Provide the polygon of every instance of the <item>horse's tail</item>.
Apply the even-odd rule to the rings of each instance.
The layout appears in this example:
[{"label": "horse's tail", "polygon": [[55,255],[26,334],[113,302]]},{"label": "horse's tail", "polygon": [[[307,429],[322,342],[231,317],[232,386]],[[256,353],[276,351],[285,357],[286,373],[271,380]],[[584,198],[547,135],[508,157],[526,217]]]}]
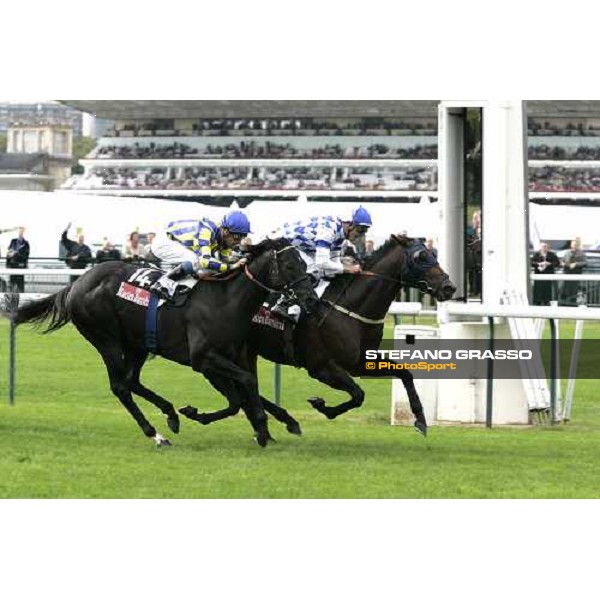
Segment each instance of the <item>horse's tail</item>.
[{"label": "horse's tail", "polygon": [[68,285],[57,293],[38,300],[28,302],[19,307],[19,298],[18,294],[5,294],[4,301],[4,311],[16,326],[25,323],[33,323],[39,326],[43,321],[50,320],[43,333],[50,333],[59,329],[71,321],[70,311],[67,302],[67,297],[72,285]]}]

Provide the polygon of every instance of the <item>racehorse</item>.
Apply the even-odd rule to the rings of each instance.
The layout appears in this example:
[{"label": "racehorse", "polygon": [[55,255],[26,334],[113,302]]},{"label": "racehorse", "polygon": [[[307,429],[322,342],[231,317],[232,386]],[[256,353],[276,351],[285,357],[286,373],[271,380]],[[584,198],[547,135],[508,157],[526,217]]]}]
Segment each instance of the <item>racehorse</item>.
[{"label": "racehorse", "polygon": [[[254,428],[258,445],[265,446],[270,438],[267,426],[267,418],[259,398],[256,376],[239,366],[241,348],[250,331],[251,319],[267,296],[277,290],[291,296],[307,311],[319,301],[306,273],[306,266],[296,249],[284,239],[267,240],[245,249],[248,262],[245,269],[235,270],[231,276],[200,280],[191,291],[186,304],[178,309],[167,302],[158,312],[158,349],[152,352],[169,360],[188,366],[219,384],[229,403],[229,408],[213,413],[222,418],[237,413],[241,407]],[[132,393],[140,396],[158,407],[167,417],[167,424],[174,433],[179,432],[179,417],[172,404],[140,383],[140,373],[149,353],[145,340],[146,309],[117,296],[117,290],[140,268],[116,260],[95,266],[76,281],[55,294],[23,305],[11,314],[16,325],[28,322],[39,323],[49,319],[45,333],[55,331],[71,321],[85,339],[93,345],[100,354],[107,368],[111,390],[133,417],[145,435],[160,445],[171,444],[148,421],[132,398]]]},{"label": "racehorse", "polygon": [[[391,304],[403,285],[420,288],[442,302],[451,299],[457,289],[442,269],[433,253],[427,250],[421,240],[394,235],[363,262],[361,275],[346,274],[335,277],[326,289],[321,301],[326,309],[325,315],[314,313],[302,317],[293,332],[293,340],[290,345],[286,332],[253,322],[251,334],[248,338],[247,368],[256,374],[258,355],[277,363],[306,368],[311,377],[335,389],[349,392],[351,399],[336,406],[328,406],[322,398],[312,398],[308,400],[315,409],[330,419],[362,405],[365,395],[361,387],[354,382],[351,376],[390,376],[383,372],[366,370],[364,356],[365,349],[378,349],[383,336],[385,317]],[[411,371],[397,370],[393,374],[401,379],[407,392],[411,409],[416,419],[414,425],[419,432],[426,436],[427,425],[421,402],[414,385]],[[290,433],[300,433],[300,428],[296,420],[283,409],[261,396],[265,410],[284,423]]]}]

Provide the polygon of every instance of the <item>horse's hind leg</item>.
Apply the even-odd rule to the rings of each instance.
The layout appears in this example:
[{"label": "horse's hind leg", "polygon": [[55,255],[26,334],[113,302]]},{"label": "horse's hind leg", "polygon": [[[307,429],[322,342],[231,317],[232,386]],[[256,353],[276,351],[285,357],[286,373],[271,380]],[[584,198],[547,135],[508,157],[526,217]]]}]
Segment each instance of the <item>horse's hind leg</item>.
[{"label": "horse's hind leg", "polygon": [[167,423],[171,431],[175,433],[179,433],[180,425],[179,416],[172,403],[157,394],[143,385],[140,381],[140,374],[143,366],[148,355],[148,351],[142,350],[137,351],[129,350],[125,355],[128,366],[127,373],[128,382],[131,392],[143,398],[151,403],[161,410],[163,414],[167,416]]},{"label": "horse's hind leg", "polygon": [[351,399],[336,406],[327,406],[322,398],[310,398],[308,401],[317,411],[323,414],[329,419],[333,419],[342,414],[354,408],[360,407],[364,401],[365,393],[344,370],[332,361],[316,369],[309,369],[309,375],[332,388],[347,392],[351,395]]},{"label": "horse's hind leg", "polygon": [[97,333],[92,333],[80,323],[74,322],[80,332],[96,349],[100,354],[107,369],[111,390],[134,419],[144,434],[155,441],[158,446],[170,445],[169,441],[162,436],[149,422],[133,400],[127,379],[127,371],[120,342],[116,339],[105,334],[101,336]]},{"label": "horse's hind leg", "polygon": [[285,424],[288,432],[297,435],[301,435],[302,431],[298,422],[283,408],[271,402],[263,396],[260,396],[261,401],[266,412],[267,412],[280,422]]},{"label": "horse's hind leg", "polygon": [[128,385],[125,366],[120,356],[117,358],[118,354],[113,352],[109,353],[105,352],[102,357],[106,365],[109,377],[111,390],[131,415],[146,436],[154,440],[158,446],[166,445],[170,445],[170,442],[160,434],[155,429],[149,422],[135,403]]}]

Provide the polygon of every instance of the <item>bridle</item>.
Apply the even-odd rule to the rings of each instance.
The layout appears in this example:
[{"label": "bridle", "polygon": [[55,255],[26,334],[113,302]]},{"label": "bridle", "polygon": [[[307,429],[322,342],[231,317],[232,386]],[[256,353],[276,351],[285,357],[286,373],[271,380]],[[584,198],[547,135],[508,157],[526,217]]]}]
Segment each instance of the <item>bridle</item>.
[{"label": "bridle", "polygon": [[[248,265],[245,264],[244,273],[249,280],[260,288],[272,294],[283,294],[289,301],[302,305],[296,293],[295,288],[299,283],[309,279],[309,275],[305,273],[293,281],[284,285],[281,289],[272,288],[257,279],[255,275],[250,270]],[[296,248],[292,245],[289,245],[279,250],[271,250],[272,259],[270,265],[269,277],[275,280],[279,280],[279,269],[277,260],[277,256],[287,251]]]},{"label": "bridle", "polygon": [[[401,285],[411,285],[422,292],[434,294],[440,289],[445,281],[449,280],[449,276],[444,277],[437,286],[438,289],[434,289],[427,280],[423,278],[416,280],[410,277],[411,272],[417,271],[421,277],[426,271],[437,263],[431,253],[425,249],[425,260],[421,260],[420,257],[423,250],[414,248],[423,244],[415,241],[410,248],[406,248],[405,259],[403,262],[400,278],[396,278],[390,276],[369,271],[362,271],[350,277],[337,296],[334,301],[325,301],[330,307],[319,323],[319,327],[324,321],[330,312],[334,309],[366,324],[381,325],[386,319],[370,319],[339,305],[338,302],[347,291],[353,281],[356,281],[355,277],[369,277],[376,278],[392,282]],[[391,236],[399,243],[401,242],[394,236]],[[417,264],[418,260],[424,264]]]}]

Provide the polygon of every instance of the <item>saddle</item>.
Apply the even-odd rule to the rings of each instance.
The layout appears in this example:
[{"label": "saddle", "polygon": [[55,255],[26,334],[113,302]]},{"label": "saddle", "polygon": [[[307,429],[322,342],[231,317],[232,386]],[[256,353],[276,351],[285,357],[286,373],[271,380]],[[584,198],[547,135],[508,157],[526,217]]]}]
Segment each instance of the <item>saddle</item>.
[{"label": "saddle", "polygon": [[130,276],[126,282],[122,282],[117,295],[132,302],[146,306],[152,294],[156,294],[160,299],[158,305],[168,304],[177,307],[183,306],[187,301],[190,292],[199,281],[195,277],[190,276],[176,282],[164,277],[164,272],[154,267],[143,267],[138,269]]}]

